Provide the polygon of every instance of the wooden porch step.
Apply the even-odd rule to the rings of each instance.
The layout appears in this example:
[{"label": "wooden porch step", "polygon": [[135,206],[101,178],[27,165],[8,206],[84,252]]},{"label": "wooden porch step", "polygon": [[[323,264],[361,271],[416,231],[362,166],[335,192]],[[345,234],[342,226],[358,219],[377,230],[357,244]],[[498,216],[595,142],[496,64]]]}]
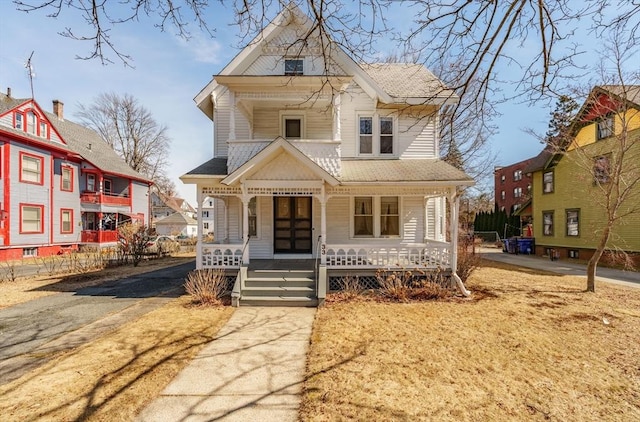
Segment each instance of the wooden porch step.
[{"label": "wooden porch step", "polygon": [[240,299],[240,306],[297,306],[308,307],[317,306],[315,271],[306,269],[287,270],[279,269],[253,269],[248,271]]},{"label": "wooden porch step", "polygon": [[243,296],[240,301],[240,306],[281,306],[304,307],[314,307],[318,306],[318,300],[314,297],[290,297],[282,296],[278,297],[260,296]]}]

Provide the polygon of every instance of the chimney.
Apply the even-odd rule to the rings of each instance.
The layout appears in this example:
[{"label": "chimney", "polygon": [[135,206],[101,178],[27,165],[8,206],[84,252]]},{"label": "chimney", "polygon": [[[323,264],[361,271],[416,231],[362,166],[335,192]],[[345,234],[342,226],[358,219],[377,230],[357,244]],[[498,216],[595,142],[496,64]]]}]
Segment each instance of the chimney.
[{"label": "chimney", "polygon": [[10,99],[11,95],[11,87],[7,87],[7,97],[9,97]]},{"label": "chimney", "polygon": [[53,100],[53,114],[55,114],[60,120],[64,120],[63,113],[63,107],[64,105],[61,101],[57,100]]}]

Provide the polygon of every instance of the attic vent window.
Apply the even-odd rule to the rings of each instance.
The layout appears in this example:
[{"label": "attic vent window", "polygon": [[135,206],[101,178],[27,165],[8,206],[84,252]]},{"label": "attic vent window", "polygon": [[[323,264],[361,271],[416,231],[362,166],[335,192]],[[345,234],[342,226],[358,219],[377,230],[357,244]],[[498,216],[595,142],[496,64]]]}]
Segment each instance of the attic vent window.
[{"label": "attic vent window", "polygon": [[298,76],[304,74],[303,69],[304,59],[285,59],[284,76]]}]

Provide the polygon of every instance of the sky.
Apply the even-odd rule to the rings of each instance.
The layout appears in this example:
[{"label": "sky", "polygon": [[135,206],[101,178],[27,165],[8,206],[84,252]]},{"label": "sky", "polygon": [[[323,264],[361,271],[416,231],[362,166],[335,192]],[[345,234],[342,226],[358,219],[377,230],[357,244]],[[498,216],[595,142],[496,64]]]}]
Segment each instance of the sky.
[{"label": "sky", "polygon": [[[100,93],[132,94],[153,116],[157,122],[168,127],[168,134],[172,140],[168,175],[176,186],[178,195],[195,206],[196,191],[194,185],[184,185],[178,178],[213,156],[213,124],[197,107],[193,99],[198,93],[238,52],[238,28],[232,25],[233,16],[231,11],[214,2],[208,10],[206,19],[210,26],[217,28],[214,39],[194,28],[191,40],[185,41],[169,31],[162,32],[146,19],[117,27],[111,32],[114,43],[127,54],[133,57],[133,68],[125,66],[116,60],[112,64],[104,65],[98,60],[77,60],[77,56],[87,54],[92,47],[91,43],[72,40],[58,35],[67,27],[80,30],[85,27],[79,16],[69,9],[56,18],[47,17],[43,11],[27,13],[17,11],[9,0],[0,0],[0,93],[10,87],[14,98],[29,98],[31,94],[29,79],[24,65],[33,51],[32,63],[35,75],[33,82],[35,99],[45,110],[52,111],[52,100],[57,99],[64,103],[65,119],[77,121],[78,104],[90,105]],[[507,165],[535,156],[542,148],[542,144],[525,130],[530,129],[541,135],[546,132],[550,110],[549,103],[529,104],[511,102],[496,106],[501,115],[494,122],[500,131],[490,138],[489,147],[498,155],[495,165]]]}]

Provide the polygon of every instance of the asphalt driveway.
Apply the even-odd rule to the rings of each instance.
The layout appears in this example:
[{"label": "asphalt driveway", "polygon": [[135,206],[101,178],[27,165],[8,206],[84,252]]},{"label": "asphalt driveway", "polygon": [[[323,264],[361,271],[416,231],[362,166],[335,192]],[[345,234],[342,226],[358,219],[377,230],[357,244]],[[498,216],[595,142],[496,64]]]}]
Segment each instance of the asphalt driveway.
[{"label": "asphalt driveway", "polygon": [[0,310],[0,385],[15,379],[31,369],[44,363],[56,352],[76,347],[160,306],[184,292],[183,285],[187,273],[195,268],[195,261],[114,281],[98,286],[81,289],[74,292],[64,292]]}]

